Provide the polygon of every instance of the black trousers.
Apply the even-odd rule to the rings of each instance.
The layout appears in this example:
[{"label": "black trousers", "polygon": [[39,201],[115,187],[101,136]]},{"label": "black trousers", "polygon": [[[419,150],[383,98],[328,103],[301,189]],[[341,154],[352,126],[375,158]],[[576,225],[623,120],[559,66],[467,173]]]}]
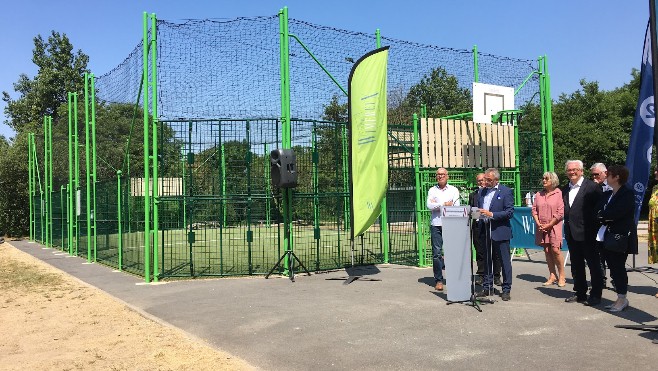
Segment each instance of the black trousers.
[{"label": "black trousers", "polygon": [[614,281],[617,293],[623,295],[627,294],[628,288],[628,276],[625,265],[628,255],[627,253],[619,253],[603,249],[602,242],[596,242],[601,252],[602,260],[607,262],[607,264],[610,270],[610,276]]},{"label": "black trousers", "polygon": [[601,266],[601,260],[598,247],[595,244],[595,240],[581,241],[575,241],[567,235],[567,240],[571,263],[571,271],[574,282],[574,290],[579,298],[586,298],[588,288],[586,274],[586,266],[589,268],[591,283],[590,297],[601,298],[603,287],[603,274]]},{"label": "black trousers", "polygon": [[[472,226],[472,230],[473,236],[472,240],[475,248],[476,255],[477,275],[482,276],[486,275],[486,254],[485,245],[484,241],[480,235],[480,227],[478,222],[474,222]],[[500,253],[498,251],[494,251],[493,258],[493,270],[494,277],[500,278],[502,269]]]}]

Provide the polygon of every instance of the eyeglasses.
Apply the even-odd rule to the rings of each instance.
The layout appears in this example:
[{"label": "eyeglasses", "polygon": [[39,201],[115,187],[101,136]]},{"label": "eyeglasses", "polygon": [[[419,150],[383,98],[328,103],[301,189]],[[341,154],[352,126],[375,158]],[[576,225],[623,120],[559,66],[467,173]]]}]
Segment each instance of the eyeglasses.
[{"label": "eyeglasses", "polygon": [[437,177],[444,177],[448,175],[449,174],[442,173],[436,174]]},{"label": "eyeglasses", "polygon": [[546,180],[550,180],[550,178],[548,177],[544,177],[541,179]]},{"label": "eyeglasses", "polygon": [[583,170],[578,168],[573,168],[571,169],[567,169],[566,171],[567,173],[572,172],[578,172]]}]

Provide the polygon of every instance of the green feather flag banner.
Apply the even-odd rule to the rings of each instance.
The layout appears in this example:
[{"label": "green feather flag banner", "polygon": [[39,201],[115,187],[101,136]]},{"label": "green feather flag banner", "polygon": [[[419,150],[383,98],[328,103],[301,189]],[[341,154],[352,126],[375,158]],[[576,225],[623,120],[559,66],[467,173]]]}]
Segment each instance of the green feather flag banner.
[{"label": "green feather flag banner", "polygon": [[352,239],[364,233],[374,222],[381,213],[381,203],[386,194],[388,183],[388,149],[387,126],[387,75],[388,47],[383,47],[375,50],[365,55],[354,64],[349,79],[348,101],[349,105],[350,163],[351,219]]}]

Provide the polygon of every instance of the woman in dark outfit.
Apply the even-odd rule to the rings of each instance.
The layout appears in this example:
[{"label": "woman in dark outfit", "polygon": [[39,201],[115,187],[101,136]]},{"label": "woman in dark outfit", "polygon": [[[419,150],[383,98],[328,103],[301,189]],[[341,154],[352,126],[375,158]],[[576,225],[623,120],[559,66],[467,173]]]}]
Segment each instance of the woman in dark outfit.
[{"label": "woman in dark outfit", "polygon": [[[629,175],[629,171],[626,167],[619,165],[614,165],[608,168],[607,181],[612,190],[604,193],[598,208],[598,218],[601,226],[597,235],[597,244],[610,270],[610,274],[615,283],[618,297],[615,303],[606,307],[612,312],[619,312],[628,307],[629,302],[626,296],[628,289],[628,277],[625,266],[628,254],[638,254],[637,231],[635,220],[635,204],[633,191],[625,185]],[[618,252],[609,250],[604,247],[605,236],[610,234],[628,236],[628,246],[624,252]]]}]

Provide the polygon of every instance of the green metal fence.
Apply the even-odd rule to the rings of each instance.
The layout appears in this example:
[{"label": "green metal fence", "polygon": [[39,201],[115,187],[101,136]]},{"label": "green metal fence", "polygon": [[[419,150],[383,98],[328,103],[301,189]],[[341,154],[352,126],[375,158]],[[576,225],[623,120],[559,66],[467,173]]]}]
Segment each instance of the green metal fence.
[{"label": "green metal fence", "polygon": [[[520,134],[517,142],[520,159],[516,168],[502,168],[503,182],[524,193],[535,189],[536,174],[552,167],[550,92],[545,58],[535,61],[499,57],[477,52],[437,47],[315,25],[287,18],[287,8],[275,16],[246,18],[228,21],[191,21],[180,24],[157,20],[154,15],[144,14],[143,38],[124,62],[103,76],[85,75],[85,91],[68,93],[67,117],[44,118],[43,141],[33,134],[30,141],[30,238],[102,264],[143,276],[146,282],[168,277],[250,275],[268,273],[285,251],[293,251],[307,268],[317,271],[340,268],[354,264],[392,263],[425,266],[431,262],[428,233],[429,212],[424,210],[426,190],[434,183],[434,170],[419,166],[419,133],[412,116],[389,124],[389,182],[384,217],[362,236],[350,242],[350,204],[346,122],[325,120],[327,105],[335,99],[340,107],[345,101],[341,81],[346,81],[353,62],[376,46],[390,45],[389,88],[393,95],[405,93],[438,65],[457,78],[460,88],[469,88],[473,80],[516,88],[518,106],[534,103],[542,106],[542,132]],[[299,186],[293,190],[272,187],[268,153],[275,148],[291,148],[296,152]],[[450,182],[468,192],[479,169],[450,168]],[[277,272],[289,274],[287,260]]]}]

